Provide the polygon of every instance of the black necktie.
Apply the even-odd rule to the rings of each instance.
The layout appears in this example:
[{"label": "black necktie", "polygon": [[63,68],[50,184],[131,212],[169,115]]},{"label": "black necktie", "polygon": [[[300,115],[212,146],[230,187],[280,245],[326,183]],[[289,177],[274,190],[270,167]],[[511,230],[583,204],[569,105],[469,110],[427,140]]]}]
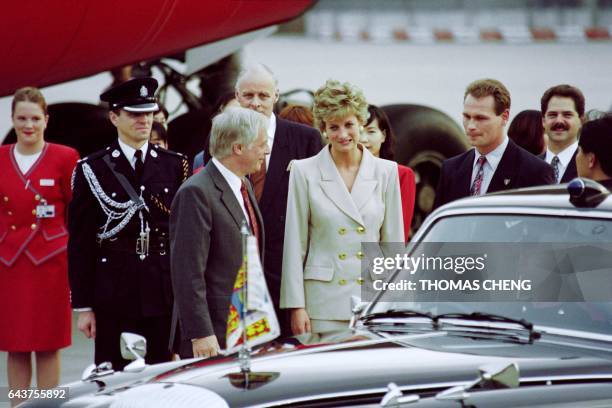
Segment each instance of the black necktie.
[{"label": "black necktie", "polygon": [[137,181],[140,182],[140,181],[142,177],[144,165],[142,159],[142,151],[140,150],[136,150],[134,154],[135,160],[136,158],[135,165],[135,173]]}]

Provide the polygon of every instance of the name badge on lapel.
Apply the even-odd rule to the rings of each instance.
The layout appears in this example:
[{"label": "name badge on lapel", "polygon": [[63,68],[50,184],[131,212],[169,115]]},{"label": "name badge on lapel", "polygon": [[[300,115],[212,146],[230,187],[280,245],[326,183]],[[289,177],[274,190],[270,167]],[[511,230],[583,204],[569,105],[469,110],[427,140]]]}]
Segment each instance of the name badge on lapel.
[{"label": "name badge on lapel", "polygon": [[37,205],[36,208],[36,217],[39,218],[51,218],[55,217],[55,205],[48,205],[46,201],[42,200],[41,199],[41,204]]},{"label": "name badge on lapel", "polygon": [[40,183],[39,181],[40,186],[48,186],[50,187],[55,185],[55,180],[53,179],[40,179]]}]

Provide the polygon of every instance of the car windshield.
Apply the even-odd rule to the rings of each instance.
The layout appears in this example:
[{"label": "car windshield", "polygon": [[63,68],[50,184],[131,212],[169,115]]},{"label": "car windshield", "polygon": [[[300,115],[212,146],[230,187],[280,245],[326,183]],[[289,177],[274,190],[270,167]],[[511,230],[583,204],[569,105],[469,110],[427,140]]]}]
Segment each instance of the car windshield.
[{"label": "car windshield", "polygon": [[[472,302],[461,290],[449,302],[448,295],[439,301],[432,301],[431,297],[424,300],[415,295],[399,299],[397,291],[385,290],[369,311],[380,313],[390,309],[397,310],[408,310],[436,315],[444,313],[469,313],[476,312],[497,314],[516,319],[523,319],[535,325],[612,335],[612,260],[612,219],[577,217],[565,217],[507,214],[474,214],[444,217],[438,220],[426,230],[407,253],[413,257],[423,247],[437,243],[438,247],[450,245],[494,246],[512,251],[537,250],[538,245],[554,246],[555,255],[561,253],[564,257],[562,264],[557,257],[551,264],[538,260],[539,273],[547,273],[547,279],[553,279],[562,274],[564,279],[573,278],[577,283],[578,289],[582,289],[583,282],[598,281],[598,296],[594,301],[582,292],[583,301],[522,301],[516,299],[499,301],[493,296],[485,301]],[[497,276],[516,277],[519,269],[523,274],[534,269],[532,264],[529,268],[520,268],[527,262],[518,255],[506,259],[491,268],[497,268]],[[389,282],[399,282],[403,279],[401,273],[395,273]],[[541,280],[541,287],[548,284],[549,280]]]}]

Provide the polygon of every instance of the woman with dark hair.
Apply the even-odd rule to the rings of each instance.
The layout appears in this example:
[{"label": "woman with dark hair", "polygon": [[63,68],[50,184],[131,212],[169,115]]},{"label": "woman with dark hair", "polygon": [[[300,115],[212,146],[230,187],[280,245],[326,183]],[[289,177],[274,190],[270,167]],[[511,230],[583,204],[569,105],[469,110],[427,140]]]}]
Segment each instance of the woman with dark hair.
[{"label": "woman with dark hair", "polygon": [[[395,136],[392,129],[387,115],[382,109],[375,105],[368,105],[369,117],[362,132],[360,141],[374,156],[389,160],[394,160],[394,146]],[[409,240],[410,228],[414,210],[416,189],[415,182],[415,176],[412,170],[408,167],[398,164],[398,172],[400,183],[400,189],[402,204],[402,210],[404,222],[404,230],[405,242]]]},{"label": "woman with dark hair", "polygon": [[524,149],[537,156],[543,153],[545,149],[544,131],[542,121],[542,115],[540,111],[536,110],[524,110],[517,114],[511,123],[508,129],[508,136],[517,144]]},{"label": "woman with dark hair", "polygon": [[167,132],[168,124],[169,113],[168,111],[163,104],[159,101],[157,103],[159,108],[158,110],[154,112],[154,118],[153,116],[154,123],[158,123],[162,125]]},{"label": "woman with dark hair", "polygon": [[[48,121],[47,105],[40,91],[32,86],[16,90],[12,103],[12,121],[17,137],[17,143],[0,147],[0,166],[3,170],[3,179],[0,185],[0,350],[8,352],[7,368],[9,389],[17,390],[30,388],[33,368],[31,353],[35,353],[37,386],[40,390],[58,386],[60,376],[60,349],[71,344],[71,317],[66,248],[67,244],[66,213],[71,197],[71,175],[79,157],[77,151],[65,146],[48,143],[43,138]],[[12,402],[15,406],[19,401],[15,397]]]},{"label": "woman with dark hair", "polygon": [[154,121],[152,124],[151,133],[149,140],[151,144],[156,145],[165,149],[168,149],[168,142],[167,131],[163,124],[159,122]]}]

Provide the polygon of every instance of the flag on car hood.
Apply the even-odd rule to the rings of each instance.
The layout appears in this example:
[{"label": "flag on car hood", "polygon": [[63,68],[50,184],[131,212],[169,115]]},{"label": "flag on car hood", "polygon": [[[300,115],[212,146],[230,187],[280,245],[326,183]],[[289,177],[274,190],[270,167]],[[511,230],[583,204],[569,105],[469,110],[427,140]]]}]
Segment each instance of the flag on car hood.
[{"label": "flag on car hood", "polygon": [[[258,252],[256,238],[248,235],[246,251],[235,281],[228,314],[226,334],[226,353],[232,353],[238,350],[243,341],[243,329],[246,328],[248,346],[252,347],[274,339],[280,335],[280,328],[268,290],[264,276]],[[243,308],[246,300],[246,314],[243,317]],[[244,299],[245,291],[242,289],[246,286],[246,299]],[[245,321],[241,325],[241,319]]]}]

